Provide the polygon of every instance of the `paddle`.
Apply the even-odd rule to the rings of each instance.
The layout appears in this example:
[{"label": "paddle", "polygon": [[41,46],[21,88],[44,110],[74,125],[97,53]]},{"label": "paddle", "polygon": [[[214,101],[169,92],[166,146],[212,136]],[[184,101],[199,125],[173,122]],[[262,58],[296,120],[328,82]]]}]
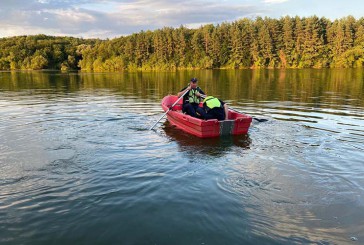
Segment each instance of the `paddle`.
[{"label": "paddle", "polygon": [[[267,119],[261,119],[253,117],[252,117],[253,119],[259,122],[265,122],[269,120]],[[243,114],[243,113],[237,110],[232,108],[229,106],[228,107],[229,109],[238,113]],[[205,98],[208,96],[201,94],[200,97]]]},{"label": "paddle", "polygon": [[184,97],[184,95],[188,93],[189,91],[190,90],[186,90],[175,102],[160,118],[159,119],[149,130],[152,130],[155,126],[168,112],[178,103],[180,99]]},{"label": "paddle", "polygon": [[[269,120],[267,119],[261,119],[253,117],[251,118],[259,122],[265,122]],[[238,113],[243,113],[239,111],[234,109],[229,106],[229,109]]]}]

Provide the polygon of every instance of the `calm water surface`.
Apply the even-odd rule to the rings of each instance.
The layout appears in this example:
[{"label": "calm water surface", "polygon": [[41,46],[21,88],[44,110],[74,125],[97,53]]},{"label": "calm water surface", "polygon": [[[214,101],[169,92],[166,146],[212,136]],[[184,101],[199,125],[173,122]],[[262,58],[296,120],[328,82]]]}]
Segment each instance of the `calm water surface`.
[{"label": "calm water surface", "polygon": [[[36,72],[0,72],[0,244],[278,244],[364,244],[364,70],[344,70],[228,71],[210,71],[159,73],[128,73],[124,74]],[[248,135],[203,140],[177,130],[164,120],[152,131],[147,130],[162,114],[160,102],[164,95],[177,93],[191,77],[198,77],[205,92],[218,96],[235,108],[258,118],[267,118],[268,122],[252,124]]]}]

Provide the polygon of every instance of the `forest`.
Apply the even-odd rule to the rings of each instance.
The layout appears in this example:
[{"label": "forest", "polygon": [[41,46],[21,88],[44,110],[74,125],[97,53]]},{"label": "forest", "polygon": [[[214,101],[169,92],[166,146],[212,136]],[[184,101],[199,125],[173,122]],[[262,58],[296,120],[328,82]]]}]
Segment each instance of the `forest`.
[{"label": "forest", "polygon": [[84,39],[69,37],[58,37],[42,35],[34,35],[32,36],[19,36],[0,39],[0,70],[35,70],[46,69],[69,70],[74,70],[79,69],[78,63],[82,58],[82,51],[88,47],[96,47],[102,40]]},{"label": "forest", "polygon": [[0,39],[0,70],[31,69],[29,70],[48,69],[97,71],[154,70],[199,69],[289,68],[338,68],[364,67],[364,18],[356,19],[350,16],[332,21],[326,18],[314,16],[308,17],[294,17],[286,16],[279,19],[257,17],[253,19],[244,18],[231,22],[226,22],[216,25],[208,24],[196,29],[192,29],[182,26],[178,28],[165,27],[154,31],[145,31],[108,40],[75,38],[71,37],[56,37],[43,35],[27,36],[19,36]]}]

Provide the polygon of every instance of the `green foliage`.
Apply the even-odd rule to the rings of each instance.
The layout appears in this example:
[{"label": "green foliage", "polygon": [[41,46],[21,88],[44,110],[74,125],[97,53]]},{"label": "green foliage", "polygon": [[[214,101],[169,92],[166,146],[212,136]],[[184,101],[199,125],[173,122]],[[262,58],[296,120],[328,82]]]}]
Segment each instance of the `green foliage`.
[{"label": "green foliage", "polygon": [[31,60],[30,68],[34,70],[38,70],[40,69],[47,68],[48,62],[48,61],[45,57],[41,55],[36,55],[38,56],[34,56]]},{"label": "green foliage", "polygon": [[240,68],[313,68],[336,67],[363,67],[364,61],[364,17],[357,20],[351,16],[333,21],[315,16],[302,18],[285,16],[279,19],[265,18],[258,17],[254,20],[244,18],[231,23],[224,23],[217,25],[209,24],[196,29],[189,29],[182,26],[178,28],[171,28],[167,27],[153,31],[143,31],[131,35],[108,40],[94,40],[65,37],[55,37],[42,35],[5,38],[0,39],[0,70],[19,69],[58,69],[65,70],[80,69],[90,71],[99,71],[118,72],[126,70],[166,70],[189,69]]},{"label": "green foliage", "polygon": [[78,63],[82,57],[82,51],[88,47],[90,48],[96,44],[96,40],[90,40],[68,37],[57,37],[42,35],[37,35],[33,36],[19,36],[7,38],[0,38],[0,70],[30,69],[34,70],[41,69],[59,69],[63,70],[78,69]]},{"label": "green foliage", "polygon": [[1,58],[0,61],[0,70],[9,70],[10,68],[10,64],[9,60],[5,58]]}]

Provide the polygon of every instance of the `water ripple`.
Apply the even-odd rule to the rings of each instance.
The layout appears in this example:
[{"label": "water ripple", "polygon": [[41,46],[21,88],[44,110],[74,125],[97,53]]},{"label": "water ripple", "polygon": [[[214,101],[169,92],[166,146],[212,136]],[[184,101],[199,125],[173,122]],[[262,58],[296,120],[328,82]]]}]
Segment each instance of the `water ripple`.
[{"label": "water ripple", "polygon": [[[180,240],[184,244],[349,244],[352,236],[362,242],[364,211],[364,172],[363,168],[364,118],[361,95],[350,95],[327,91],[323,93],[283,90],[282,98],[276,99],[277,91],[253,89],[259,95],[243,93],[250,91],[237,86],[238,95],[225,98],[231,107],[269,121],[262,123],[253,123],[248,135],[210,139],[200,139],[182,132],[169,124],[164,118],[153,131],[147,130],[163,113],[159,102],[167,90],[175,91],[180,87],[172,82],[162,88],[153,80],[153,86],[141,78],[140,82],[131,84],[117,81],[115,87],[106,82],[106,74],[72,74],[89,80],[72,84],[78,89],[69,89],[70,84],[50,88],[1,89],[0,95],[0,244],[39,244],[76,242],[88,243],[167,244]],[[56,75],[68,79],[68,74]]]}]

